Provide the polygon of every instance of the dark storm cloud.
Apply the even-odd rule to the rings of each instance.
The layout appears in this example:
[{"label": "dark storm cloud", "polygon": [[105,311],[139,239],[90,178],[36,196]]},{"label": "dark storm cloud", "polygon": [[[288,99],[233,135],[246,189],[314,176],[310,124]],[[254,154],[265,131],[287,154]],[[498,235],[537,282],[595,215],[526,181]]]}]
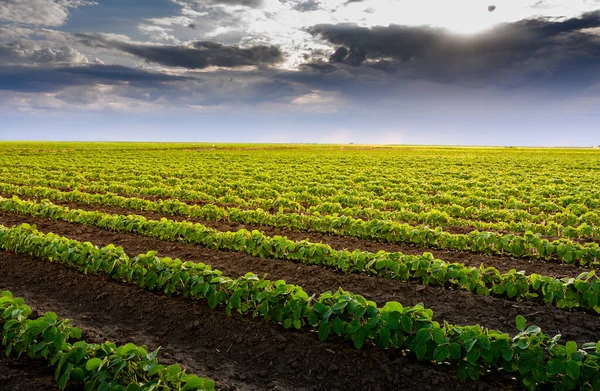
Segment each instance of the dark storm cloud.
[{"label": "dark storm cloud", "polygon": [[283,58],[283,54],[279,48],[275,46],[258,45],[247,48],[242,48],[235,46],[228,46],[208,41],[197,41],[187,45],[151,45],[113,40],[98,36],[86,34],[79,34],[80,42],[92,47],[111,48],[140,57],[146,61],[172,67],[182,67],[190,69],[202,69],[210,66],[229,67],[252,66],[270,65],[280,62]]},{"label": "dark storm cloud", "polygon": [[390,71],[403,70],[416,77],[425,77],[450,80],[463,77],[475,77],[485,81],[504,76],[501,72],[512,71],[530,77],[558,74],[562,71],[582,70],[590,72],[600,64],[600,36],[583,31],[600,26],[600,12],[591,12],[578,17],[560,21],[545,19],[529,19],[518,22],[502,24],[478,34],[466,36],[452,33],[444,29],[427,26],[405,26],[395,25],[367,28],[349,24],[323,24],[314,26],[309,30],[313,35],[323,38],[338,47],[329,58],[330,63],[354,66],[365,65]]},{"label": "dark storm cloud", "polygon": [[117,85],[124,84],[131,86],[147,86],[160,85],[160,83],[185,80],[186,78],[157,73],[153,73],[122,66],[93,64],[93,65],[65,67],[26,67],[8,66],[0,67],[0,90],[7,90],[25,92],[52,92],[61,90],[66,87],[75,86],[91,86],[99,84]]}]

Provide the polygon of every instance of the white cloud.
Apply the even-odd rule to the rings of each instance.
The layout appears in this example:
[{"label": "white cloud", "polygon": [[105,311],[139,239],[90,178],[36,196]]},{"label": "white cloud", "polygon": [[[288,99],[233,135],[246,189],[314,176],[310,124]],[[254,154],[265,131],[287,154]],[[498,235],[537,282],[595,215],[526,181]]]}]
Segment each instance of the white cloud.
[{"label": "white cloud", "polygon": [[174,26],[178,25],[183,26],[187,26],[193,23],[194,20],[187,16],[170,16],[172,17],[154,18],[148,19],[148,21],[157,25],[162,26]]},{"label": "white cloud", "polygon": [[167,42],[178,43],[179,41],[176,37],[172,35],[173,29],[154,25],[142,24],[138,26],[138,30],[142,33],[148,36],[151,41],[163,42]]}]

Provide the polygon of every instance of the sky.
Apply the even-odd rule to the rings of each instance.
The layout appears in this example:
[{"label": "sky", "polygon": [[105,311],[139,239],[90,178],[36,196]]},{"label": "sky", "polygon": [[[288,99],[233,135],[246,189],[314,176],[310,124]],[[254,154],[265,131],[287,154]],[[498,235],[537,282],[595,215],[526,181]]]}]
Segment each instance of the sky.
[{"label": "sky", "polygon": [[0,140],[70,140],[359,143],[368,144],[402,144],[600,146],[600,0],[94,0],[0,0]]}]

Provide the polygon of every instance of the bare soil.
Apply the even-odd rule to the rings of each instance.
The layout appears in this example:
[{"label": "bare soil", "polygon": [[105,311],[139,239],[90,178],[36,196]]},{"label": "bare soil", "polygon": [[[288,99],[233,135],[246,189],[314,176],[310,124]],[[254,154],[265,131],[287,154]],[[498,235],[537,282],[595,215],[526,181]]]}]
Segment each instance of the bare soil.
[{"label": "bare soil", "polygon": [[[25,358],[6,357],[3,351],[0,351],[0,390],[11,391],[58,391],[59,389],[54,378],[54,370],[46,365],[41,361]],[[77,388],[72,388],[73,391]]]}]

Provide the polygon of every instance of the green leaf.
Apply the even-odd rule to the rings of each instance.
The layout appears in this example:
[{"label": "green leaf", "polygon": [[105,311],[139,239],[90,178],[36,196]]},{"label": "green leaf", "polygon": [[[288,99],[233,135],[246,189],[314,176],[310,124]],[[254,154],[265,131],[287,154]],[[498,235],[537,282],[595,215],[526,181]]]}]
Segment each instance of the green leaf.
[{"label": "green leaf", "polygon": [[469,340],[464,343],[465,350],[468,352],[470,352],[475,345],[477,341],[478,340],[474,338],[474,339]]},{"label": "green leaf", "polygon": [[467,371],[469,378],[475,381],[476,381],[479,379],[480,375],[480,370],[478,366],[476,365],[468,365],[467,370]]},{"label": "green leaf", "polygon": [[485,335],[481,335],[477,337],[477,344],[481,349],[488,350],[490,349],[490,339]]},{"label": "green leaf", "polygon": [[351,335],[352,334],[356,332],[360,327],[360,323],[358,319],[354,319],[346,325],[346,333]]},{"label": "green leaf", "polygon": [[83,383],[84,381],[85,376],[84,375],[84,371],[80,368],[75,368],[72,373],[71,376],[74,382],[79,383]]},{"label": "green leaf", "polygon": [[423,360],[427,351],[427,345],[425,344],[418,344],[415,349],[415,353],[417,357],[418,360]]},{"label": "green leaf", "polygon": [[342,320],[339,318],[335,318],[332,322],[332,327],[333,331],[339,335],[343,335],[345,330],[344,324]]},{"label": "green leaf", "polygon": [[64,370],[64,371],[61,375],[57,380],[57,383],[60,389],[65,389],[68,381],[73,370],[73,365],[69,363]]},{"label": "green leaf", "polygon": [[516,322],[516,327],[519,331],[523,331],[525,329],[526,325],[526,319],[521,315],[517,315],[515,322]]},{"label": "green leaf", "polygon": [[311,325],[314,326],[318,323],[318,318],[316,314],[316,312],[311,310],[308,315],[308,320]]},{"label": "green leaf", "polygon": [[466,357],[468,362],[472,364],[475,364],[480,357],[481,353],[480,354],[480,349],[476,346],[475,346],[467,353]]},{"label": "green leaf", "polygon": [[88,371],[92,371],[96,370],[102,363],[104,361],[98,358],[92,358],[86,362],[86,370]]},{"label": "green leaf", "polygon": [[322,314],[328,311],[329,311],[329,306],[327,306],[320,302],[317,302],[313,304],[313,310],[318,313]]},{"label": "green leaf", "polygon": [[566,368],[566,366],[565,362],[559,359],[551,359],[546,365],[546,373],[549,375],[560,374],[564,372]]},{"label": "green leaf", "polygon": [[418,331],[415,338],[415,343],[418,344],[424,344],[430,340],[431,340],[431,330],[426,328],[422,328],[418,330]]},{"label": "green leaf", "polygon": [[574,380],[577,380],[580,376],[581,372],[581,368],[579,364],[576,362],[572,360],[571,360],[566,363],[566,372],[567,376],[568,376]]},{"label": "green leaf", "polygon": [[454,360],[458,360],[461,356],[461,349],[459,344],[457,343],[451,343],[449,346],[449,356]]},{"label": "green leaf", "polygon": [[568,341],[565,345],[566,351],[569,356],[578,351],[577,343],[573,341]]},{"label": "green leaf", "polygon": [[459,379],[459,380],[463,381],[467,379],[468,375],[466,362],[461,362],[457,369],[457,375]]},{"label": "green leaf", "polygon": [[537,361],[536,357],[531,353],[529,352],[525,352],[520,355],[518,362],[518,368],[520,373],[523,374],[529,373],[535,366]]},{"label": "green leaf", "polygon": [[436,344],[441,345],[445,343],[446,343],[446,337],[444,334],[443,330],[439,328],[435,328],[432,330],[433,340],[434,340]]},{"label": "green leaf", "polygon": [[398,312],[402,313],[404,308],[403,307],[400,303],[392,301],[388,302],[387,302],[381,310],[382,313],[387,312]]},{"label": "green leaf", "polygon": [[318,332],[319,338],[321,341],[325,341],[329,335],[332,326],[331,323],[322,323],[319,328]]},{"label": "green leaf", "polygon": [[352,339],[356,348],[361,349],[364,344],[366,336],[366,331],[362,328],[361,328],[355,332],[352,336]]},{"label": "green leaf", "polygon": [[412,333],[413,329],[413,323],[412,318],[408,315],[402,315],[401,319],[402,329],[407,333]]},{"label": "green leaf", "polygon": [[167,374],[173,379],[174,379],[179,375],[181,371],[181,367],[180,366],[176,364],[171,364],[167,369]]},{"label": "green leaf", "polygon": [[448,357],[449,353],[449,349],[448,345],[443,345],[445,346],[439,346],[435,348],[434,353],[434,359],[438,362],[443,362]]},{"label": "green leaf", "polygon": [[502,355],[503,359],[507,361],[511,361],[514,355],[514,353],[513,349],[507,349],[502,351]]}]

